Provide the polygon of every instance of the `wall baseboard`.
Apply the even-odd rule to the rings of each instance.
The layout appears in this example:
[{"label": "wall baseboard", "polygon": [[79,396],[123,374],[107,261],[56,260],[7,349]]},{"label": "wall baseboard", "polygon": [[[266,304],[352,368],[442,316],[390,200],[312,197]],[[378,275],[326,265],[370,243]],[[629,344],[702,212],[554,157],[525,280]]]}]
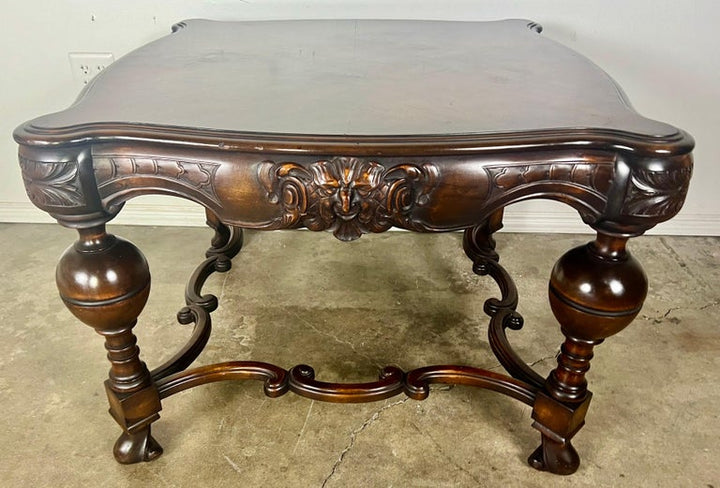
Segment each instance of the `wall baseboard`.
[{"label": "wall baseboard", "polygon": [[[568,208],[559,208],[554,211],[539,212],[535,211],[524,211],[518,212],[510,206],[505,213],[503,221],[505,230],[510,232],[533,233],[567,233],[590,234],[594,233],[591,228],[584,224],[576,212]],[[699,214],[681,213],[676,217],[660,224],[646,233],[648,235],[707,236],[720,236],[720,213]]]},{"label": "wall baseboard", "polygon": [[[198,227],[205,226],[205,217],[204,210],[199,205],[182,203],[173,205],[145,204],[132,202],[125,206],[118,216],[112,220],[112,224],[123,225],[156,226],[181,226]],[[0,202],[0,222],[9,223],[55,223],[54,219],[44,212],[38,209],[29,202]]]},{"label": "wall baseboard", "polygon": [[[160,226],[182,226],[199,227],[205,225],[204,210],[199,205],[181,203],[172,205],[146,204],[130,202],[112,223],[120,225]],[[511,232],[534,233],[588,233],[592,232],[579,218],[574,212],[565,210],[544,212],[532,211],[513,212],[510,208],[504,218],[505,230]],[[647,233],[652,235],[720,236],[720,213],[694,214],[682,213],[675,218],[658,226]],[[53,223],[54,219],[27,202],[0,202],[0,222],[9,223]]]}]

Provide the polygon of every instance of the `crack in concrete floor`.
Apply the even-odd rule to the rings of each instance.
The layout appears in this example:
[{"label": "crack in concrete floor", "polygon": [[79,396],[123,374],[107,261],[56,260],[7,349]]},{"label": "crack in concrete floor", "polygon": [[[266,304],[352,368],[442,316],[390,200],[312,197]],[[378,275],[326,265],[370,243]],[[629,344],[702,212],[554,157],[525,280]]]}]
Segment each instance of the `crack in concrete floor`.
[{"label": "crack in concrete floor", "polygon": [[359,427],[351,432],[349,442],[341,452],[331,469],[330,473],[326,476],[321,485],[321,488],[325,488],[335,474],[347,455],[354,446],[358,435],[378,420],[382,413],[394,407],[405,403],[411,399],[408,397],[382,407],[376,411]]},{"label": "crack in concrete floor", "polygon": [[336,342],[348,346],[354,353],[370,362],[381,370],[385,367],[373,358],[357,350],[354,344],[348,341],[341,339],[335,335],[320,329],[315,326],[310,322],[301,317],[296,312],[290,312],[291,315],[310,329],[319,334],[332,339]]},{"label": "crack in concrete floor", "polygon": [[650,321],[654,324],[658,324],[662,323],[669,317],[671,313],[680,310],[693,310],[704,311],[717,306],[720,305],[720,300],[715,300],[699,307],[688,307],[682,306],[672,307],[668,309],[662,314],[654,316],[643,314],[639,317],[641,320]]},{"label": "crack in concrete floor", "polygon": [[481,480],[479,479],[465,468],[449,455],[445,451],[435,438],[426,431],[424,431],[418,427],[415,423],[411,423],[411,426],[422,436],[428,438],[435,448],[438,453],[444,458],[452,465],[467,475],[474,481],[477,486],[483,486]]}]

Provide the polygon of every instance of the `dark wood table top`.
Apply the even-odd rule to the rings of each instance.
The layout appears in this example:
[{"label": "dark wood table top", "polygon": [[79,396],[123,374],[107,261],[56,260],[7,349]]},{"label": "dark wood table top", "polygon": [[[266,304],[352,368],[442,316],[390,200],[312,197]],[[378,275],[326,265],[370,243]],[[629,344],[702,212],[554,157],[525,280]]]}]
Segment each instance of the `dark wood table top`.
[{"label": "dark wood table top", "polygon": [[69,142],[133,139],[193,142],[234,149],[312,151],[328,144],[342,144],[355,151],[382,155],[390,147],[425,147],[427,152],[470,151],[475,148],[498,147],[519,141],[628,146],[647,152],[676,152],[681,145],[685,152],[692,139],[674,127],[642,117],[633,110],[618,85],[609,76],[586,58],[539,34],[539,25],[523,20],[480,22],[341,20],[226,22],[191,20],[176,25],[175,32],[124,56],[99,75],[69,109],[33,120],[15,131],[17,141],[26,145],[65,144]]}]

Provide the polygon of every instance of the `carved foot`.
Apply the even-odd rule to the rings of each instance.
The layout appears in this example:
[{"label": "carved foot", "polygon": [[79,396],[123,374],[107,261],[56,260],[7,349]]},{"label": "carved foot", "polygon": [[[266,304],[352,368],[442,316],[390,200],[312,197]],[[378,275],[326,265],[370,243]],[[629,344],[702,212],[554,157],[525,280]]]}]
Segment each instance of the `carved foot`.
[{"label": "carved foot", "polygon": [[565,475],[573,474],[578,468],[580,463],[579,455],[569,440],[565,442],[558,442],[542,435],[542,441],[540,446],[532,453],[528,459],[528,463],[534,468],[541,471],[547,471],[554,474]]},{"label": "carved foot", "polygon": [[113,451],[116,460],[122,464],[131,464],[152,461],[157,458],[163,453],[163,449],[159,444],[151,435],[151,430],[150,425],[134,434],[123,432],[116,442]]}]

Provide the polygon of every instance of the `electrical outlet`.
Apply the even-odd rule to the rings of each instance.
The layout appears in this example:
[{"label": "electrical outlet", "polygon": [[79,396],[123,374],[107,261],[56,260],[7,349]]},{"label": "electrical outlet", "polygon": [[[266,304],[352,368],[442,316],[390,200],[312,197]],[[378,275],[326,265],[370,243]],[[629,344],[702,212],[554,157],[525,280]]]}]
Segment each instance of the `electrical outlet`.
[{"label": "electrical outlet", "polygon": [[79,52],[69,53],[70,65],[74,80],[81,86],[87,85],[94,77],[114,61],[114,57],[112,53],[101,53]]}]

